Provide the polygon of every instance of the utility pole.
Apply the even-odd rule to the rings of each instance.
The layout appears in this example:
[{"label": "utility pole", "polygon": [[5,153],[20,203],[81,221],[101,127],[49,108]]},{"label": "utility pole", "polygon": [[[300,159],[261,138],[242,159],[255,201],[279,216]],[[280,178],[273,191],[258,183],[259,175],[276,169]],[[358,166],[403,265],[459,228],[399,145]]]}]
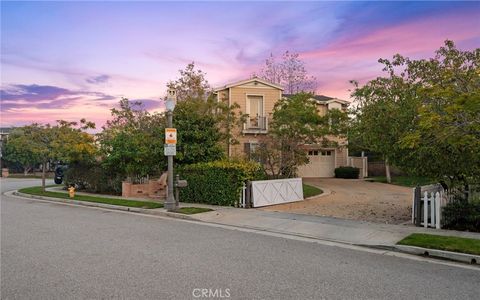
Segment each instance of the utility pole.
[{"label": "utility pole", "polygon": [[164,204],[166,211],[172,211],[177,210],[178,206],[175,200],[174,192],[173,158],[176,154],[176,130],[173,126],[173,111],[175,107],[176,101],[176,91],[169,88],[166,103],[167,124],[168,128],[165,129],[165,144],[164,153],[167,157],[168,164],[167,177],[167,198]]}]

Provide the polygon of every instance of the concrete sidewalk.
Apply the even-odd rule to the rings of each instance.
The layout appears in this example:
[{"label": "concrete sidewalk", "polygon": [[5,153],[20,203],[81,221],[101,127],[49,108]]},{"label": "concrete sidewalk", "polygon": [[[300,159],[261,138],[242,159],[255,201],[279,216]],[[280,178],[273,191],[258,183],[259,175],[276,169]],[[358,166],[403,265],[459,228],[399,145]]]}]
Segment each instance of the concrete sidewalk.
[{"label": "concrete sidewalk", "polygon": [[480,233],[475,233],[446,230],[427,229],[420,227],[401,225],[382,224],[325,217],[277,212],[271,212],[254,209],[224,208],[218,208],[214,211],[190,216],[194,219],[206,222],[240,227],[279,233],[313,238],[357,245],[382,246],[393,246],[400,240],[412,233],[427,233],[440,235],[466,237],[480,239]]},{"label": "concrete sidewalk", "polygon": [[[480,239],[480,233],[465,232],[449,230],[441,230],[405,225],[383,224],[321,216],[307,215],[282,212],[274,212],[257,209],[247,209],[217,206],[194,203],[181,203],[179,207],[201,207],[210,208],[214,211],[190,215],[183,215],[176,213],[169,213],[164,208],[154,209],[136,209],[140,212],[174,217],[178,215],[182,218],[211,223],[292,235],[356,245],[379,246],[392,247],[400,240],[413,233],[424,233]],[[51,187],[46,190],[68,193],[60,187]],[[132,200],[145,201],[151,201],[151,199],[128,198]],[[78,194],[96,196],[96,194],[79,192]],[[102,204],[89,203],[90,206],[102,206]],[[110,197],[121,198],[123,197],[102,195],[102,197]],[[131,212],[135,209],[128,208]]]}]

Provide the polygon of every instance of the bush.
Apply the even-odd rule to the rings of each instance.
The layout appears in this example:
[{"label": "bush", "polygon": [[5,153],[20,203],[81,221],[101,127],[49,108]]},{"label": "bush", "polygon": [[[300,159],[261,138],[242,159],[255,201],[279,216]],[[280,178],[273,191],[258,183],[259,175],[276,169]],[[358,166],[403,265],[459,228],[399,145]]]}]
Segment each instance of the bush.
[{"label": "bush", "polygon": [[351,167],[339,167],[335,169],[335,177],[337,178],[354,179],[358,179],[359,175],[359,168]]},{"label": "bush", "polygon": [[188,180],[188,186],[180,189],[180,198],[181,202],[200,203],[228,206],[234,206],[239,200],[240,192],[244,182],[248,180],[260,180],[265,178],[262,165],[254,162],[234,161],[216,161],[212,162],[200,163],[179,167],[178,172],[181,178]]},{"label": "bush", "polygon": [[465,200],[459,200],[448,203],[442,210],[442,228],[456,230],[467,231],[480,232],[480,202],[469,202]]},{"label": "bush", "polygon": [[121,195],[122,189],[122,178],[108,174],[106,170],[99,165],[83,164],[71,164],[65,172],[65,186],[76,185],[81,190],[88,192],[107,194]]}]

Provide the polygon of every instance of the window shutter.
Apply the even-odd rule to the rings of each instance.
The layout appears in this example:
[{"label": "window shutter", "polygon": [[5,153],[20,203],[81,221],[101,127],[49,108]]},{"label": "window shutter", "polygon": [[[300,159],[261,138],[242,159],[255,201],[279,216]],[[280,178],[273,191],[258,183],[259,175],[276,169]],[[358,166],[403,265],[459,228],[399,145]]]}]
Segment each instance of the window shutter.
[{"label": "window shutter", "polygon": [[247,158],[248,159],[252,158],[251,157],[251,144],[249,143],[244,143],[244,151]]}]

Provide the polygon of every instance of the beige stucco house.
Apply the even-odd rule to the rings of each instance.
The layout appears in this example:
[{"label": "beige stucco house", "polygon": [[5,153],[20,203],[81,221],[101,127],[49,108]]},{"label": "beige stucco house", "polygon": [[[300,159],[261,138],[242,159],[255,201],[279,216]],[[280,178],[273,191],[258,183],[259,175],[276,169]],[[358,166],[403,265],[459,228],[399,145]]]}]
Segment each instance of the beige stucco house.
[{"label": "beige stucco house", "polygon": [[[275,103],[283,97],[287,97],[290,95],[283,95],[283,87],[258,78],[254,78],[232,83],[215,89],[218,101],[224,101],[231,105],[237,102],[241,113],[248,115],[246,122],[240,127],[235,129],[234,134],[239,143],[235,145],[229,145],[227,154],[231,157],[244,157],[249,155],[269,133],[269,124]],[[331,139],[336,140],[338,145],[334,147],[329,147],[325,148],[320,145],[305,145],[305,148],[308,153],[310,163],[299,168],[299,176],[304,177],[333,177],[335,168],[341,166],[346,166],[348,161],[348,156],[347,141],[341,138],[331,137]],[[317,104],[318,108],[319,114],[324,114],[330,109],[335,109],[346,110],[349,102],[344,100],[323,96],[314,96],[312,100]]]}]

